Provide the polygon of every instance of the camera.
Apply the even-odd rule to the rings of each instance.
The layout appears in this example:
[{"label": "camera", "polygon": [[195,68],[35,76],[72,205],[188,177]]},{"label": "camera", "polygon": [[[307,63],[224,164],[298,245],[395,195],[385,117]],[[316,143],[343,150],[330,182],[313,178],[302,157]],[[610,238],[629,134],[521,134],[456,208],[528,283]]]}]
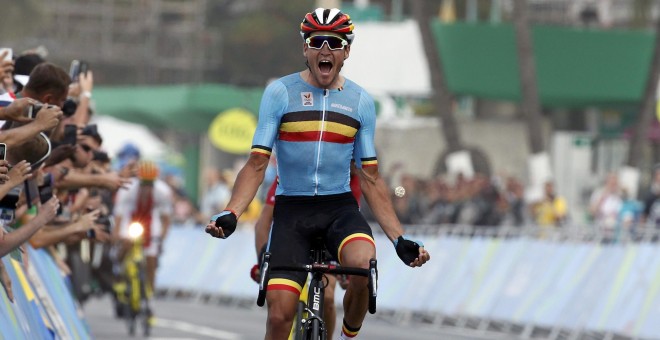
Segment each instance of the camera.
[{"label": "camera", "polygon": [[111,231],[112,225],[112,221],[110,217],[110,216],[103,214],[105,215],[101,215],[96,219],[95,223],[101,225],[103,230],[109,233]]},{"label": "camera", "polygon": [[53,105],[51,105],[39,103],[40,104],[35,104],[30,106],[28,109],[28,117],[32,119],[35,119],[38,113],[42,108],[46,107],[47,108],[51,108],[55,106]]},{"label": "camera", "polygon": [[75,114],[78,105],[73,99],[69,98],[67,98],[64,102],[61,108],[62,112],[65,117],[70,117]]}]

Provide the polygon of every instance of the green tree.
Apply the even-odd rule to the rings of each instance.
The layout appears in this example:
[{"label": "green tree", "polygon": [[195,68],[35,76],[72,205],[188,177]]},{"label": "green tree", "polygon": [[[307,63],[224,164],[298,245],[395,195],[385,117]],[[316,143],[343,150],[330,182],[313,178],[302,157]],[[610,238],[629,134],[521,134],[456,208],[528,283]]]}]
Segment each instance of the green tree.
[{"label": "green tree", "polygon": [[308,0],[272,0],[263,3],[259,8],[245,12],[241,16],[228,17],[219,25],[222,29],[223,41],[223,63],[220,81],[247,86],[263,86],[271,78],[295,72],[305,67],[302,51],[302,41],[299,34],[299,24],[307,11],[313,9],[314,3]]}]

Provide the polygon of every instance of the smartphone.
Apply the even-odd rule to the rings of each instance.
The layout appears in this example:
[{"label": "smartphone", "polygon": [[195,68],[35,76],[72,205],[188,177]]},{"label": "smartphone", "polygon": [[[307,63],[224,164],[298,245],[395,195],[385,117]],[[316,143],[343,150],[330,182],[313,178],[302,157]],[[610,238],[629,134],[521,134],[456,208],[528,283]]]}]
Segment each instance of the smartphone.
[{"label": "smartphone", "polygon": [[35,180],[36,179],[29,179],[24,181],[24,187],[25,197],[28,208],[29,209],[31,209],[34,205],[35,200],[38,198],[39,192],[38,186]]},{"label": "smartphone", "polygon": [[4,143],[0,143],[0,160],[6,160],[6,144]]},{"label": "smartphone", "polygon": [[14,210],[17,208],[16,206],[19,199],[20,194],[21,190],[20,186],[16,186],[0,200],[0,209],[9,210]]},{"label": "smartphone", "polygon": [[72,124],[66,124],[64,128],[63,144],[76,145],[77,139],[77,126]]},{"label": "smartphone", "polygon": [[13,59],[13,52],[12,48],[8,48],[4,47],[2,48],[0,48],[0,55],[1,55],[5,52],[7,52],[3,60],[6,61],[12,61]]},{"label": "smartphone", "polygon": [[41,104],[35,104],[28,107],[28,118],[33,119],[35,119],[38,113],[43,107],[45,105]]},{"label": "smartphone", "polygon": [[52,174],[48,173],[44,176],[43,180],[43,184],[38,187],[39,196],[40,200],[40,203],[43,204],[50,200],[53,196],[53,187]]},{"label": "smartphone", "polygon": [[89,63],[85,61],[80,61],[79,64],[79,74],[86,74],[89,69]]},{"label": "smartphone", "polygon": [[72,60],[71,65],[70,63],[69,75],[71,79],[72,82],[76,82],[78,78],[78,76],[80,72],[80,61],[78,60]]}]

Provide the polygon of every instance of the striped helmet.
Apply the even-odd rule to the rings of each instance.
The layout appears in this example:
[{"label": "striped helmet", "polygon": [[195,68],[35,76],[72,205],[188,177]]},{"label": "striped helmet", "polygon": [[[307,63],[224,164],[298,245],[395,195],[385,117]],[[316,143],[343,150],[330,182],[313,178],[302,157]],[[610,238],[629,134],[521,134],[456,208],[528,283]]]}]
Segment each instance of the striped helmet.
[{"label": "striped helmet", "polygon": [[159,174],[159,169],[156,163],[149,161],[139,161],[137,168],[137,177],[142,181],[153,181],[158,178]]},{"label": "striped helmet", "polygon": [[324,31],[336,33],[343,35],[345,37],[349,44],[351,44],[354,38],[353,30],[354,26],[349,15],[343,13],[337,8],[328,9],[318,8],[311,12],[306,14],[301,24],[300,34],[304,40],[308,38],[311,33],[318,31]]}]

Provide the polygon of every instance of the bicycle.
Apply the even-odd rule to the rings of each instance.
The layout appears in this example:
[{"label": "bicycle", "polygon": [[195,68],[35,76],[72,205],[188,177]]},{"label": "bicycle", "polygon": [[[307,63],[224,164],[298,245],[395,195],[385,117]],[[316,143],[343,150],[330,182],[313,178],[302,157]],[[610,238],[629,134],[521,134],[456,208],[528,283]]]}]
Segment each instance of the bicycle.
[{"label": "bicycle", "polygon": [[270,271],[289,271],[306,272],[311,274],[311,279],[308,285],[308,293],[307,302],[299,301],[296,318],[293,325],[294,333],[293,338],[297,340],[327,340],[327,331],[323,317],[323,308],[325,288],[327,284],[327,279],[324,274],[340,274],[364,276],[368,278],[369,300],[368,310],[373,315],[376,311],[377,283],[377,259],[370,259],[369,269],[350,267],[343,267],[339,265],[329,264],[322,238],[316,238],[313,243],[311,251],[312,264],[300,264],[288,266],[274,266],[270,269],[270,252],[265,252],[262,257],[261,274],[259,282],[259,291],[256,305],[263,307],[266,296],[266,289],[269,279]]},{"label": "bicycle", "polygon": [[121,316],[125,319],[129,335],[134,337],[138,322],[140,321],[144,337],[149,336],[151,332],[151,323],[150,325],[151,310],[149,304],[149,295],[147,287],[146,266],[146,259],[143,252],[143,241],[144,227],[138,222],[134,222],[129,225],[128,232],[130,241],[130,245],[126,253],[122,262],[122,281],[114,287],[122,310]]}]

